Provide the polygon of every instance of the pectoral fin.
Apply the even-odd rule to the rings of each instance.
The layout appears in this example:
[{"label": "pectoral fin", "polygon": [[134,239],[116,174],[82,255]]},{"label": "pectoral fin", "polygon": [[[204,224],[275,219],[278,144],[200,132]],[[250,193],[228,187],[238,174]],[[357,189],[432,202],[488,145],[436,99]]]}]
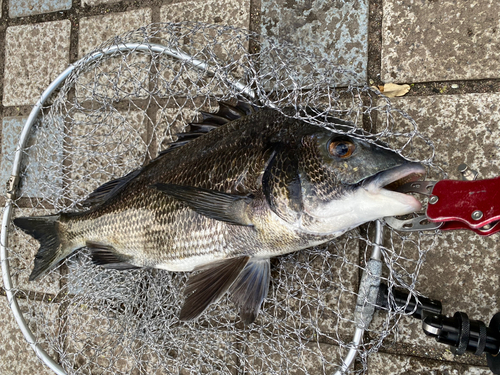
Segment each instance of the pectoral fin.
[{"label": "pectoral fin", "polygon": [[249,226],[253,225],[247,215],[248,206],[252,199],[248,196],[244,196],[229,194],[211,190],[193,187],[170,184],[159,183],[150,186],[184,203],[190,208],[198,213],[210,218],[238,225]]},{"label": "pectoral fin", "polygon": [[270,259],[258,259],[252,258],[247,264],[236,280],[230,288],[229,292],[233,301],[239,308],[241,320],[247,325],[253,322],[256,318],[260,310],[263,301],[268,293],[270,277]]},{"label": "pectoral fin", "polygon": [[180,313],[180,320],[191,320],[197,317],[212,303],[217,301],[228,289],[232,285],[247,263],[250,258],[248,255],[241,257],[228,259],[211,263],[195,270],[200,272],[192,275],[189,280],[184,292],[186,298]]}]

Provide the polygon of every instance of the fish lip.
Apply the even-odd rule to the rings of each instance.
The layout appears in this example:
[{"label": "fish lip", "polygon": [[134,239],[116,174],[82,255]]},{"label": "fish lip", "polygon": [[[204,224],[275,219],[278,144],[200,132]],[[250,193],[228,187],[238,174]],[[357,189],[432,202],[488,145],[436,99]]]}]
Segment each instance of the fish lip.
[{"label": "fish lip", "polygon": [[[399,186],[409,182],[417,181],[426,175],[426,170],[421,164],[413,162],[409,162],[380,172],[363,180],[362,185],[365,189],[373,191],[382,189],[391,191]],[[391,185],[396,185],[389,188],[386,188]]]}]

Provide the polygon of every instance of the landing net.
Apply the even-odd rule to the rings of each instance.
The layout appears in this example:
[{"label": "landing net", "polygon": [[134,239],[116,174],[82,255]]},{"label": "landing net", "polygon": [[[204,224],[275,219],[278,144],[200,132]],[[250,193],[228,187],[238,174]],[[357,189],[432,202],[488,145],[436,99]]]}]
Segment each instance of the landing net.
[{"label": "landing net", "polygon": [[[443,176],[433,162],[433,144],[420,133],[414,120],[396,108],[376,90],[360,85],[360,78],[354,73],[290,45],[237,28],[190,23],[169,23],[151,25],[112,39],[79,61],[43,107],[23,147],[19,189],[12,202],[13,217],[52,214],[57,212],[78,210],[83,199],[98,186],[148,163],[203,110],[215,112],[219,101],[243,100],[258,106],[296,109],[294,116],[320,126],[328,126],[327,117],[332,116],[351,121],[357,136],[372,141],[380,141],[409,159],[422,162],[434,178]],[[188,274],[147,269],[124,271],[106,270],[92,264],[86,250],[79,251],[37,282],[28,282],[38,244],[15,227],[9,218],[2,237],[10,267],[8,289],[12,294],[30,331],[33,346],[40,348],[68,374],[237,374],[303,374],[334,373],[341,365],[350,348],[356,325],[353,315],[361,277],[371,253],[375,231],[373,223],[354,230],[325,245],[273,259],[270,291],[256,322],[246,327],[239,320],[235,306],[225,297],[211,307],[196,321],[180,322],[178,318]],[[417,278],[426,254],[434,245],[435,234],[414,233],[402,235],[386,227],[382,252],[382,281],[392,290],[396,288],[417,296]],[[366,372],[368,356],[393,338],[402,310],[394,306],[376,313],[375,321],[366,329],[354,366],[347,371],[354,374]]]}]

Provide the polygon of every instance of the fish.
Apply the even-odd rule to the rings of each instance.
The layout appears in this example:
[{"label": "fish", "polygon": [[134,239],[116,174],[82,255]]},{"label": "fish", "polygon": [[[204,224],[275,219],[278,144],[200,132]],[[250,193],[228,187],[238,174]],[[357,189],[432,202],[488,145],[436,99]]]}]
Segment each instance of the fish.
[{"label": "fish", "polygon": [[421,209],[421,204],[415,197],[395,191],[397,186],[425,177],[425,169],[421,164],[410,161],[381,145],[356,136],[351,123],[334,117],[328,117],[328,127],[314,125],[297,118],[295,109],[259,108],[239,100],[236,104],[221,102],[216,113],[201,112],[202,120],[188,124],[188,132],[177,134],[177,139],[148,164],[97,188],[82,203],[84,209],[44,216],[14,218],[14,225],[40,242],[29,281],[37,280],[78,249],[88,248],[93,263],[108,269],[122,270],[140,268],[155,268],[178,272],[191,272],[184,290],[184,302],[179,315],[181,322],[196,319],[212,304],[228,293],[239,311],[240,320],[247,324],[254,322],[268,293],[270,278],[270,259],[325,243],[366,222],[389,216],[405,215]]}]

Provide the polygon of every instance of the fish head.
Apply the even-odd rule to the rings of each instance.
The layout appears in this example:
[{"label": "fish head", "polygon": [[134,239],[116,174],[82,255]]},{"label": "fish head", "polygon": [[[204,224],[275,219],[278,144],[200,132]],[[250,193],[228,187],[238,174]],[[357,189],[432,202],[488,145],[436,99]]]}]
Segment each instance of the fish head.
[{"label": "fish head", "polygon": [[389,216],[405,215],[421,209],[421,203],[412,196],[394,191],[397,186],[420,179],[426,174],[425,168],[421,164],[408,161],[397,153],[382,146],[348,135],[336,134],[326,130],[306,135],[302,139],[298,159],[298,171],[301,183],[303,212],[300,219],[300,225],[303,230],[320,234],[329,234],[346,231],[366,222]]}]

